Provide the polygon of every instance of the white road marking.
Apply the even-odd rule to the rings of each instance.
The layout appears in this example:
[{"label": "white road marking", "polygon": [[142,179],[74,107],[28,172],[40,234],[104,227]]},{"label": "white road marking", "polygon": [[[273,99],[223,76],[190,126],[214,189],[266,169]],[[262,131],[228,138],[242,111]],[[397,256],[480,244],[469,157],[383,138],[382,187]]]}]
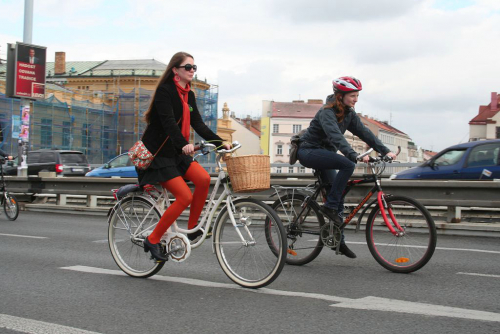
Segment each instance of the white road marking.
[{"label": "white road marking", "polygon": [[489,274],[473,273],[458,272],[457,274],[466,275],[479,276],[483,277],[487,277],[500,278],[500,275]]},{"label": "white road marking", "polygon": [[24,333],[33,334],[51,334],[55,333],[74,334],[101,334],[99,333],[66,326],[50,323],[29,319],[18,317],[2,314],[0,314],[0,328],[4,328],[6,329]]},{"label": "white road marking", "polygon": [[[458,248],[442,247],[436,247],[436,250],[442,250],[461,251],[478,252],[483,253],[500,254],[500,251],[483,250],[477,249]],[[347,244],[356,244],[367,245],[366,242],[360,242],[346,241]],[[424,246],[417,246],[407,245],[404,247],[413,248],[427,248]],[[376,243],[376,245],[391,246],[396,246],[398,245]]]},{"label": "white road marking", "polygon": [[331,306],[336,307],[353,309],[368,310],[392,312],[396,312],[429,316],[438,316],[465,319],[500,322],[500,314],[496,313],[466,309],[430,304],[397,300],[370,296],[337,304],[332,304]]},{"label": "white road marking", "polygon": [[47,237],[33,236],[22,235],[10,234],[6,234],[0,233],[0,236],[18,237],[25,238],[42,239],[47,239]]},{"label": "white road marking", "polygon": [[[477,320],[485,321],[500,322],[500,313],[480,311],[438,305],[404,301],[370,296],[358,299],[339,297],[322,294],[288,291],[265,288],[257,289],[249,289],[243,288],[234,284],[220,283],[188,278],[163,276],[158,275],[148,278],[155,280],[186,284],[205,287],[218,288],[235,289],[248,292],[282,296],[310,298],[339,303],[330,305],[334,307],[370,310],[381,311],[405,313],[429,316],[440,316],[454,318]],[[71,270],[81,272],[125,276],[127,275],[121,271],[83,266],[72,266],[70,267],[63,267],[60,269]]]}]

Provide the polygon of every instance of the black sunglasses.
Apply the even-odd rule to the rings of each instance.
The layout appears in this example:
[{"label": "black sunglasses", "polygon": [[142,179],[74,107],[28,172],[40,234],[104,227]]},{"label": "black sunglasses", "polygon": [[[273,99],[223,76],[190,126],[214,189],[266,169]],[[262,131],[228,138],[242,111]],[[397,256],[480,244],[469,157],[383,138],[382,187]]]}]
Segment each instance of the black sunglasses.
[{"label": "black sunglasses", "polygon": [[176,67],[179,68],[183,68],[187,71],[191,71],[193,69],[195,73],[197,70],[197,65],[185,64],[187,65],[181,66]]}]

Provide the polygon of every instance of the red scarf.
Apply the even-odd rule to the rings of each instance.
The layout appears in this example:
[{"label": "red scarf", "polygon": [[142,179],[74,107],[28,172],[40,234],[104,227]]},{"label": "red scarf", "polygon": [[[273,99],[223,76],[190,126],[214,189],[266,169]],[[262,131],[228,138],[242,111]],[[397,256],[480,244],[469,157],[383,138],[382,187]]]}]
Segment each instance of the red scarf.
[{"label": "red scarf", "polygon": [[190,86],[188,83],[185,88],[181,87],[178,82],[174,80],[177,90],[183,106],[183,116],[182,123],[181,132],[185,139],[189,142],[190,130],[190,108],[188,102],[188,94],[190,90]]}]

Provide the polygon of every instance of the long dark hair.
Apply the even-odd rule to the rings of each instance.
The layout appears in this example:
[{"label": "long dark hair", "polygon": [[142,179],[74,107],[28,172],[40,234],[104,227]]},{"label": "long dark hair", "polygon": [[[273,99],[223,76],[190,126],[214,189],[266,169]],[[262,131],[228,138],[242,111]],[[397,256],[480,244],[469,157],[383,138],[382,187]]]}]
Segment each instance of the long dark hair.
[{"label": "long dark hair", "polygon": [[327,104],[325,104],[324,108],[332,108],[332,107],[336,109],[336,114],[337,120],[339,123],[343,121],[345,116],[346,108],[345,104],[343,102],[344,93],[339,92],[335,92],[334,96],[335,100],[334,101]]},{"label": "long dark hair", "polygon": [[157,89],[168,80],[173,80],[174,74],[172,69],[181,65],[186,58],[195,58],[187,52],[178,52],[173,55],[164,72],[160,78],[155,89],[155,93],[152,95],[148,109],[144,114],[144,120],[148,125],[150,122],[151,112],[153,105]]}]

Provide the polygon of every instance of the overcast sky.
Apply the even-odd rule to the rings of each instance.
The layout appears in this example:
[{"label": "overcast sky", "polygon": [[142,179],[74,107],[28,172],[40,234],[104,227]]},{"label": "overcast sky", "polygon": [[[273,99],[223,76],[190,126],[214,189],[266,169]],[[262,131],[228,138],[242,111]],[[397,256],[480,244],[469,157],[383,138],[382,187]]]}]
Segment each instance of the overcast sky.
[{"label": "overcast sky", "polygon": [[[480,105],[488,105],[492,92],[500,92],[499,44],[500,40],[500,0],[310,0],[213,0],[209,1],[127,0],[34,0],[34,19],[33,44],[47,46],[48,61],[54,61],[55,51],[65,51],[67,61],[130,59],[155,59],[167,63],[176,51],[186,51],[192,54],[198,67],[198,77],[219,86],[219,115],[225,101],[238,116],[260,116],[262,100],[289,101],[300,99],[323,99],[332,92],[331,81],[338,76],[353,75],[362,81],[363,89],[356,110],[377,119],[390,121],[393,126],[406,133],[420,146],[438,151],[450,145],[468,141],[469,122],[476,114]],[[5,44],[23,40],[24,0],[0,0],[0,57],[5,59]]]}]

